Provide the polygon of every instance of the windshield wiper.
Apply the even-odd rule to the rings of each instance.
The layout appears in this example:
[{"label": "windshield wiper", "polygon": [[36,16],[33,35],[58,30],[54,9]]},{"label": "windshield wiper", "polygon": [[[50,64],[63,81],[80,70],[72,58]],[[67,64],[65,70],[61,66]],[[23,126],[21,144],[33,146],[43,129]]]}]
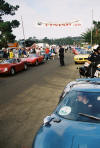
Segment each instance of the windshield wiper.
[{"label": "windshield wiper", "polygon": [[98,117],[93,116],[88,114],[80,113],[78,113],[79,115],[87,117],[92,119],[99,120],[100,120],[100,118]]}]

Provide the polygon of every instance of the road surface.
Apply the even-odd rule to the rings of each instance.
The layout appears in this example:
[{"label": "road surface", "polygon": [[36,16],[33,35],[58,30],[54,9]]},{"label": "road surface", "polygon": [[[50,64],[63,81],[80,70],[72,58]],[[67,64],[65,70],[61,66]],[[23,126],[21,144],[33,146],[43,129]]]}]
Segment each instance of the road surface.
[{"label": "road surface", "polygon": [[37,130],[43,122],[43,118],[46,116],[51,114],[55,108],[58,102],[59,98],[59,96],[67,83],[79,77],[78,72],[79,71],[75,68],[78,67],[74,64],[73,60],[73,56],[70,52],[65,55],[65,61],[66,65],[62,68],[59,64],[59,59],[58,61],[57,56],[55,60],[50,60],[46,63],[38,66],[31,67],[26,71],[24,71],[20,73],[18,73],[14,76],[13,77],[5,76],[0,77],[0,148],[31,148],[32,144],[32,141]]}]

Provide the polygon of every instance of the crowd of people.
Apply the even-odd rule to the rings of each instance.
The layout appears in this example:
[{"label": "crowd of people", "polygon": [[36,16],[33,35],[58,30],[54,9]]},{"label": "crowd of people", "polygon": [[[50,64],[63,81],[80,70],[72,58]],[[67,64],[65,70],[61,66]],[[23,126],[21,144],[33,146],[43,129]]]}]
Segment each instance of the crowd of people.
[{"label": "crowd of people", "polygon": [[49,47],[49,46],[44,48],[42,47],[36,46],[32,46],[28,48],[9,48],[11,49],[7,48],[3,48],[2,51],[3,49],[3,57],[4,59],[13,58],[23,58],[28,57],[29,54],[35,54],[39,56],[42,55],[44,55],[44,59],[46,60],[50,60],[52,58],[54,61],[55,57],[56,54],[59,59],[61,67],[62,66],[64,66],[64,54],[66,51],[65,49],[67,48],[63,48],[60,44],[60,46],[53,46]]},{"label": "crowd of people", "polygon": [[13,57],[17,58],[24,57],[28,55],[28,53],[26,49],[24,48],[18,48],[20,49],[13,48],[9,49],[5,48],[3,48],[3,57],[4,59],[11,58],[15,58]]}]

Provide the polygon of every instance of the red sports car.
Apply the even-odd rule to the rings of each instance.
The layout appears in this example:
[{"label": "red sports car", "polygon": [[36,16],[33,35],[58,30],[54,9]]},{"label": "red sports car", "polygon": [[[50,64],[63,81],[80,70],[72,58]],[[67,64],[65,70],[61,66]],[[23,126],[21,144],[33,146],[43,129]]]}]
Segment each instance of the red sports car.
[{"label": "red sports car", "polygon": [[20,60],[25,61],[29,64],[32,65],[37,65],[43,62],[44,60],[44,56],[42,55],[39,56],[35,54],[29,54],[27,58],[23,58]]},{"label": "red sports car", "polygon": [[19,60],[21,59],[17,59],[13,58],[15,59],[10,59],[2,60],[0,63],[0,74],[9,74],[14,75],[16,72],[24,70],[27,70],[28,66],[27,68],[27,63],[24,61]]}]

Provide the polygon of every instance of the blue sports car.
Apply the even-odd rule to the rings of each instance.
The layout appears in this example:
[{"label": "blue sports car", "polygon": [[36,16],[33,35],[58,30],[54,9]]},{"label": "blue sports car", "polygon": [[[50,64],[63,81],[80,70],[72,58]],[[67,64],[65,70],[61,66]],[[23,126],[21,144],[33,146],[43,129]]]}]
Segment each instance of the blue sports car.
[{"label": "blue sports car", "polygon": [[54,112],[49,116],[46,117],[43,124],[38,131],[34,139],[32,146],[32,148],[100,148],[100,78],[89,78],[85,79],[78,79],[75,81],[69,83],[65,88],[60,97],[60,100],[58,105]]}]

